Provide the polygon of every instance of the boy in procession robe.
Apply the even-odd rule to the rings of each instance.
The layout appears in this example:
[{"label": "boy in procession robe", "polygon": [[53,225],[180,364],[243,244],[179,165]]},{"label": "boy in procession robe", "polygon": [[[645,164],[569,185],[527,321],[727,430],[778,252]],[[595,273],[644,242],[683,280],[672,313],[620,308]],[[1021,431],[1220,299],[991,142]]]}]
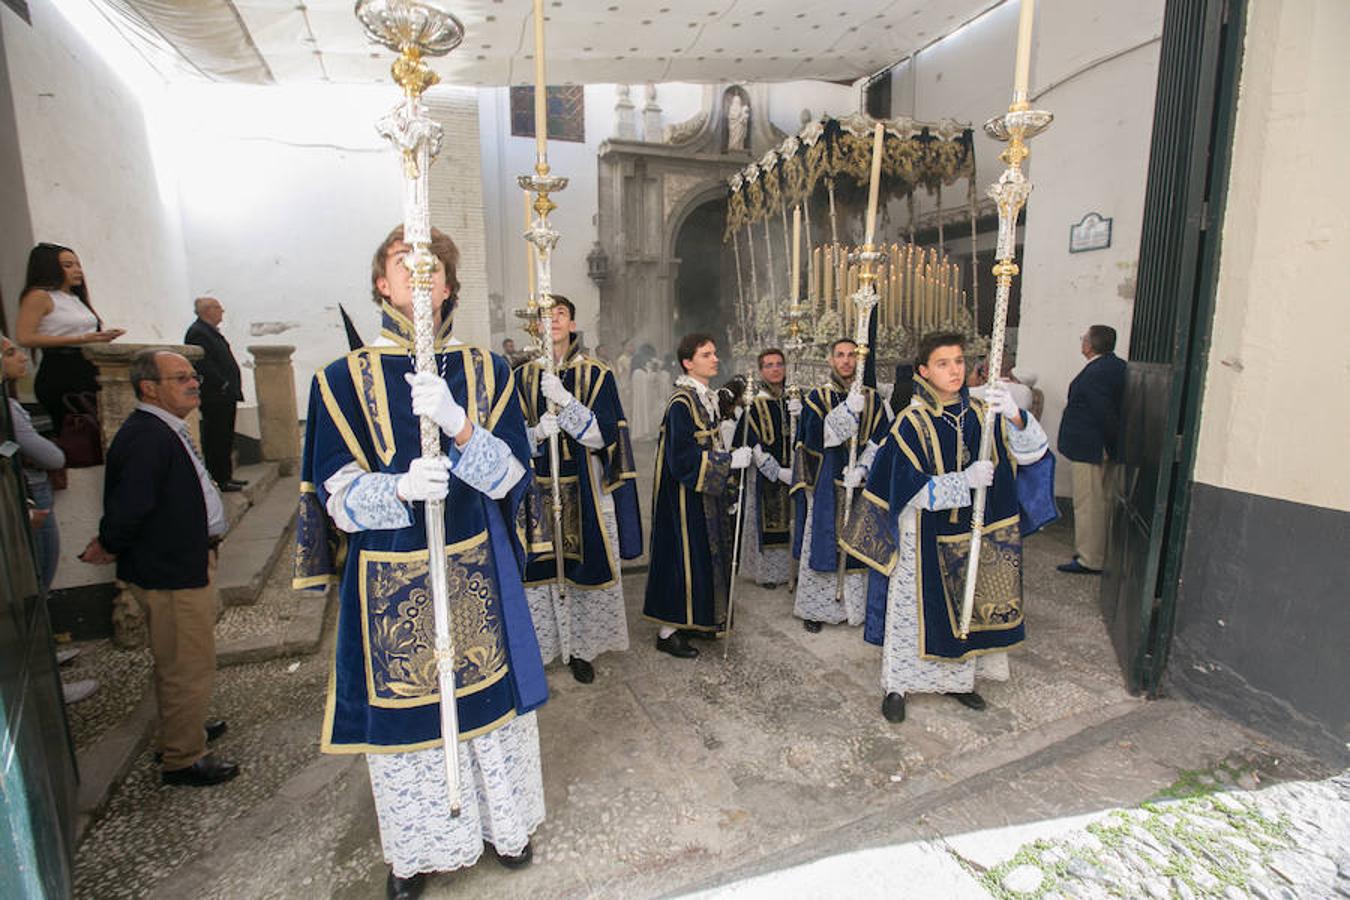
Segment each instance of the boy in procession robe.
[{"label": "boy in procession robe", "polygon": [[[411,273],[404,259],[412,252],[398,227],[379,245],[372,262],[372,287],[384,319],[380,338],[318,371],[310,390],[297,535],[296,588],[339,584],[339,620],[321,743],[324,753],[366,753],[385,860],[390,864],[387,896],[404,900],[421,895],[429,872],[451,870],[475,864],[488,843],[502,864],[515,868],[531,861],[530,835],[544,819],[544,798],[535,710],[548,696],[522,581],[523,553],[511,526],[530,481],[530,448],[510,369],[502,357],[451,338],[458,252],[449,237],[433,229],[436,374],[414,374]],[[460,816],[451,818],[442,744],[433,607],[429,591],[425,500],[443,499],[459,732]],[[441,427],[443,457],[422,460],[418,419],[426,414]]]},{"label": "boy in procession robe", "polygon": [[[852,340],[840,339],[832,344],[829,359],[832,372],[829,384],[812,390],[805,398],[797,439],[799,458],[793,492],[806,499],[796,505],[800,542],[793,552],[800,560],[793,614],[802,619],[805,630],[817,634],[825,623],[859,625],[864,621],[867,589],[865,564],[853,558],[847,559],[842,602],[838,596],[838,520],[843,514],[846,487],[858,488],[864,483],[881,439],[885,437],[888,424],[887,407],[875,390],[862,385],[857,393],[850,390],[857,373],[857,346]],[[854,467],[849,469],[849,442],[856,436],[859,449]]]},{"label": "boy in procession robe", "polygon": [[759,389],[744,414],[747,418],[739,434],[739,444],[752,447],[753,461],[757,474],[746,496],[745,520],[750,531],[742,536],[740,572],[764,587],[774,588],[789,581],[789,528],[791,512],[789,491],[792,483],[792,455],[793,435],[789,434],[791,407],[794,403],[799,416],[802,406],[801,400],[789,400],[785,394],[786,362],[782,350],[770,347],[758,355]]},{"label": "boy in procession robe", "polygon": [[[976,678],[1008,679],[1007,651],[1024,640],[1018,470],[1042,460],[1048,449],[1046,434],[1030,412],[1018,408],[1001,382],[990,383],[984,400],[971,398],[965,384],[964,337],[958,333],[935,333],[920,341],[913,401],[892,426],[877,455],[865,491],[857,498],[844,540],[850,551],[873,566],[864,638],[882,646],[883,715],[892,723],[905,720],[905,696],[911,693],[948,693],[970,709],[984,710],[986,703],[975,690]],[[987,488],[985,523],[972,622],[967,640],[958,635],[970,538],[972,493],[981,486]],[[995,413],[994,461],[977,460],[986,406]]]},{"label": "boy in procession robe", "polygon": [[[543,502],[529,504],[531,544],[525,578],[527,598],[544,662],[563,654],[577,682],[592,683],[595,674],[592,662],[600,653],[628,649],[628,628],[618,560],[641,556],[642,546],[631,445],[615,377],[607,364],[583,354],[575,336],[574,305],[565,296],[553,295],[551,342],[557,374],[548,374],[540,360],[532,360],[516,369],[516,385],[528,424],[537,489],[531,496]],[[565,597],[558,590],[552,530],[552,482],[549,436],[559,434],[562,508]]]},{"label": "boy in procession robe", "polygon": [[680,658],[695,658],[699,652],[689,644],[690,633],[711,637],[728,629],[727,604],[731,573],[734,481],[731,472],[748,468],[754,456],[750,447],[730,448],[729,435],[720,427],[716,394],[708,382],[718,374],[719,363],[713,338],[696,332],[681,339],[676,355],[683,371],[666,406],[657,449],[649,572],[644,603],[644,617],[660,625],[656,645],[659,650]]}]

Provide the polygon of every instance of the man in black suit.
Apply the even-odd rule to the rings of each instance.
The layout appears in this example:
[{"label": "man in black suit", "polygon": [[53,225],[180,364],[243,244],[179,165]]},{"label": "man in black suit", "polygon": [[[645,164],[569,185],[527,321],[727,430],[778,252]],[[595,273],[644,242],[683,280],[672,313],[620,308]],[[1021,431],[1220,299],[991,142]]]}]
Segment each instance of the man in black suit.
[{"label": "man in black suit", "polygon": [[237,404],[243,400],[240,369],[226,339],[218,329],[224,314],[222,304],[215,297],[201,297],[193,302],[197,318],[187,329],[184,342],[202,347],[205,355],[197,364],[197,371],[201,378],[201,428],[203,449],[207,468],[221,491],[228,492],[238,491],[247,483],[233,479],[232,454]]},{"label": "man in black suit", "polygon": [[1110,494],[1114,483],[1116,447],[1127,364],[1114,354],[1116,331],[1107,325],[1092,325],[1081,339],[1081,352],[1088,362],[1071,383],[1058,434],[1058,452],[1071,462],[1075,532],[1075,557],[1057,568],[1062,572],[1078,574],[1099,574],[1104,564],[1110,508]]},{"label": "man in black suit", "polygon": [[145,613],[153,658],[160,727],[161,778],[164,784],[212,785],[237,776],[238,765],[210,756],[205,744],[225,731],[224,721],[206,722],[216,665],[213,631],[217,614],[217,594],[211,578],[215,548],[227,527],[222,500],[182,419],[198,406],[199,377],[186,357],[167,351],[151,349],[138,353],[131,364],[131,381],[139,404],[118,431],[106,454],[104,507],[98,533],[79,558],[94,565],[116,562],[118,579],[125,581]]}]

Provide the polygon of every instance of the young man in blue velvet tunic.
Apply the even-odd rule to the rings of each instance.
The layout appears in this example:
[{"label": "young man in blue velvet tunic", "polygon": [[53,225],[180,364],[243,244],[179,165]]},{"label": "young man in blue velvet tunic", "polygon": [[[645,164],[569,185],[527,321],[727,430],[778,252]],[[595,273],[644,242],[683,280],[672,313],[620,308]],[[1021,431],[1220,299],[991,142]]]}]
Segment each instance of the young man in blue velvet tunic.
[{"label": "young man in blue velvet tunic", "polygon": [[[596,676],[592,662],[603,652],[628,649],[628,629],[619,560],[641,556],[642,543],[633,458],[627,423],[614,376],[608,365],[583,351],[576,338],[575,307],[565,296],[553,295],[549,346],[554,355],[557,374],[549,374],[540,360],[530,360],[516,370],[516,384],[527,422],[537,486],[527,505],[530,528],[531,543],[525,579],[527,596],[544,662],[563,656],[577,681],[590,684]],[[551,503],[553,491],[549,437],[558,435],[564,581],[562,592],[558,586]]]},{"label": "young man in blue velvet tunic", "polygon": [[[887,432],[888,410],[875,389],[862,385],[853,391],[854,381],[863,374],[857,371],[857,345],[850,339],[839,339],[830,348],[831,381],[806,395],[797,441],[798,462],[793,490],[796,497],[799,543],[793,553],[800,559],[793,611],[808,632],[818,633],[824,624],[863,624],[866,595],[866,567],[856,559],[847,559],[842,593],[840,597],[838,573],[839,549],[837,522],[843,515],[846,488],[859,489],[865,480],[878,445]],[[855,439],[857,452],[853,467],[849,467],[849,444]]]},{"label": "young man in blue velvet tunic", "polygon": [[658,442],[649,573],[643,615],[660,626],[656,648],[678,658],[695,658],[699,651],[688,643],[691,634],[712,638],[728,629],[727,606],[731,572],[733,471],[746,469],[754,457],[750,447],[731,448],[731,432],[720,420],[716,394],[709,384],[720,368],[712,336],[698,332],[683,337],[676,351],[683,372],[667,405]]},{"label": "young man in blue velvet tunic", "polygon": [[[429,873],[472,865],[488,845],[506,865],[524,865],[532,857],[528,838],[545,816],[535,709],[547,699],[542,667],[522,585],[523,550],[515,535],[516,511],[530,483],[530,449],[510,370],[504,358],[451,337],[457,250],[448,237],[433,230],[436,374],[414,374],[411,275],[405,260],[411,251],[398,227],[379,245],[372,262],[372,289],[383,315],[382,336],[317,372],[311,387],[297,531],[297,587],[339,585],[339,621],[321,745],[326,753],[366,753],[389,876],[389,897],[418,897]],[[425,501],[443,499],[459,732],[461,816],[451,817],[442,746],[433,607],[429,593]],[[428,415],[441,429],[442,458],[422,459],[418,421]]]},{"label": "young man in blue velvet tunic", "polygon": [[[942,331],[920,340],[912,404],[899,414],[878,450],[866,488],[857,499],[843,539],[848,551],[871,566],[864,638],[882,646],[883,715],[892,722],[904,721],[908,694],[944,692],[973,710],[985,709],[985,701],[975,690],[976,677],[1004,680],[1008,677],[1007,651],[1021,643],[1025,632],[1022,598],[1021,542],[1022,526],[1017,478],[1044,457],[1049,446],[1044,431],[1029,411],[1018,409],[1004,385],[992,381],[983,401],[971,397],[965,385],[964,336]],[[971,548],[971,508],[974,491],[987,487],[984,533],[971,628],[967,638],[958,637],[967,561]],[[994,461],[977,459],[986,409],[993,410]]]}]

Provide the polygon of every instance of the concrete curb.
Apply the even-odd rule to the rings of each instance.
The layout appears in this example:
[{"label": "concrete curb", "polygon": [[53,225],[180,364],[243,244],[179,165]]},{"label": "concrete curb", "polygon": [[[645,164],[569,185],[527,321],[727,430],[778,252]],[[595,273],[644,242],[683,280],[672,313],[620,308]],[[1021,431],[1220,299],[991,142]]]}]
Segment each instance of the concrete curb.
[{"label": "concrete curb", "polygon": [[290,656],[308,655],[317,651],[321,642],[325,623],[331,610],[335,608],[336,593],[331,589],[325,593],[323,602],[306,602],[298,604],[297,613],[275,632],[250,636],[217,645],[217,668],[221,667],[262,662]]},{"label": "concrete curb", "polygon": [[148,685],[141,700],[125,719],[107,732],[98,741],[77,753],[77,770],[80,778],[76,797],[75,846],[79,845],[89,827],[105,810],[113,792],[129,774],[132,766],[149,741],[156,717],[156,705],[153,687]]}]

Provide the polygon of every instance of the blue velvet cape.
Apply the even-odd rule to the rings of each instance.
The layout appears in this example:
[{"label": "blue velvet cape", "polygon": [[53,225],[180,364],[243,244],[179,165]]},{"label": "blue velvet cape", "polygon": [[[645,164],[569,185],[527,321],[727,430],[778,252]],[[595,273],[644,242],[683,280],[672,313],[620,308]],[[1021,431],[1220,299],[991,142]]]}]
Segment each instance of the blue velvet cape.
[{"label": "blue velvet cape", "polygon": [[[793,436],[789,434],[790,422],[786,397],[772,397],[762,390],[754,399],[747,410],[744,428],[740,432],[743,445],[753,447],[757,445],[772,456],[781,467],[791,467]],[[754,525],[760,549],[786,546],[789,541],[790,487],[780,481],[770,481],[761,475],[752,482],[756,491],[757,520]]]},{"label": "blue velvet cape", "polygon": [[730,580],[732,523],[729,517],[731,484],[730,453],[717,449],[718,421],[706,413],[692,389],[678,387],[668,402],[658,442],[653,506],[649,571],[644,602],[644,618],[663,624],[691,630],[720,631],[726,627],[726,610]]},{"label": "blue velvet cape", "polygon": [[[837,518],[841,516],[844,500],[843,472],[849,459],[849,441],[828,449],[824,445],[824,420],[831,410],[845,401],[848,390],[836,381],[828,385],[814,389],[805,397],[799,429],[793,493],[804,498],[809,491],[812,499],[811,512],[812,548],[808,565],[816,572],[836,572],[838,567]],[[880,443],[886,436],[888,423],[884,401],[873,388],[863,387],[864,409],[860,415],[857,435],[859,457],[869,441]],[[796,505],[797,526],[793,550],[794,558],[800,559],[806,512],[804,499]],[[851,556],[845,565],[849,569],[863,569],[865,564]]]},{"label": "blue velvet cape", "polygon": [[[575,343],[558,374],[564,386],[593,412],[605,446],[591,451],[563,431],[559,441],[564,533],[564,575],[569,583],[590,589],[611,586],[617,576],[618,559],[611,559],[603,528],[600,505],[601,491],[613,495],[621,559],[634,559],[642,554],[642,530],[637,501],[636,474],[628,427],[611,369],[603,362],[580,355]],[[552,530],[550,457],[545,446],[533,459],[537,488],[526,497],[528,560],[525,581],[527,586],[548,583],[556,579]],[[533,426],[547,407],[541,388],[543,366],[535,360],[516,368],[516,386],[526,421]],[[584,464],[591,452],[601,459],[601,484],[594,483],[591,466]]]},{"label": "blue velvet cape", "polygon": [[[957,635],[970,542],[971,510],[969,506],[948,510],[917,510],[916,572],[920,617],[920,654],[926,659],[960,660],[985,652],[1009,648],[1024,641],[1019,506],[1015,481],[1018,467],[1008,447],[1008,426],[1001,416],[995,417],[995,479],[987,494],[984,537],[971,632],[964,642]],[[889,578],[898,556],[898,517],[918,492],[929,490],[929,477],[958,471],[956,431],[951,418],[966,410],[961,419],[968,464],[978,450],[985,405],[962,388],[959,399],[944,408],[928,382],[915,377],[915,402],[897,417],[877,455],[866,488],[857,500],[843,540],[851,553],[871,566],[864,639],[880,646],[884,640]]]},{"label": "blue velvet cape", "polygon": [[[301,500],[297,524],[296,588],[339,586],[339,620],[321,744],[323,752],[389,752],[424,749],[441,745],[434,620],[428,589],[424,504],[410,504],[412,524],[406,528],[340,533],[326,512],[325,480],[352,461],[368,472],[403,473],[420,450],[418,419],[412,414],[405,374],[413,371],[407,320],[386,307],[386,333],[397,345],[359,348],[317,372],[312,384],[302,462]],[[528,440],[506,360],[476,347],[446,345],[444,332],[437,344],[438,368],[472,421],[506,442],[527,471],[505,498],[495,501],[452,476],[444,514],[455,651],[456,697],[461,741],[483,734],[540,705],[548,698],[542,664],[522,585],[523,552],[511,523],[530,484]],[[443,437],[443,451],[457,461],[453,440]]]}]

